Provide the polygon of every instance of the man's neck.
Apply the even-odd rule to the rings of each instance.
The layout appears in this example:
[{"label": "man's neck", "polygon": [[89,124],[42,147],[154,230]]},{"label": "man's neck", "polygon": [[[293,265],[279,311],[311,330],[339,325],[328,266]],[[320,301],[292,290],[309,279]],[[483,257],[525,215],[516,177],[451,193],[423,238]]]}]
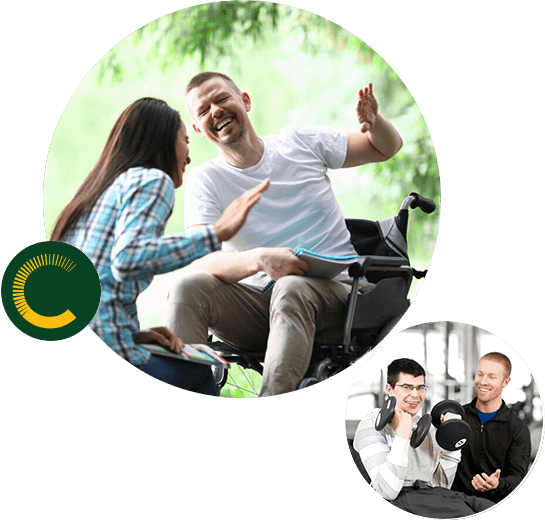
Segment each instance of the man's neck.
[{"label": "man's neck", "polygon": [[220,147],[221,154],[228,164],[237,168],[244,169],[252,167],[258,164],[262,157],[264,152],[264,144],[255,132],[250,132],[246,139],[234,146],[228,146]]},{"label": "man's neck", "polygon": [[495,399],[492,401],[486,403],[482,402],[477,399],[476,405],[475,405],[477,409],[483,413],[491,413],[497,411],[501,406],[502,402],[501,397],[499,399]]}]

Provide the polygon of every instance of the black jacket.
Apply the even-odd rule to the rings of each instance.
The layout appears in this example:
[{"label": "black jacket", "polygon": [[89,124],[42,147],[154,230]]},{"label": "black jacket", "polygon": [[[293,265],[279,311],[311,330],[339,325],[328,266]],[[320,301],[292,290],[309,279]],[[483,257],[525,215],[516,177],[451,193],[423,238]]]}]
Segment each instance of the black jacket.
[{"label": "black jacket", "polygon": [[[507,405],[502,399],[502,404],[495,417],[482,425],[476,409],[476,397],[471,403],[464,406],[466,416],[465,420],[470,424],[472,431],[472,438],[462,449],[462,457],[451,489],[471,495],[486,498],[495,502],[499,502],[515,489],[527,473],[530,461],[531,446],[529,429]],[[485,473],[489,476],[497,470],[501,470],[498,488],[487,492],[477,492],[471,484],[474,475]]]}]

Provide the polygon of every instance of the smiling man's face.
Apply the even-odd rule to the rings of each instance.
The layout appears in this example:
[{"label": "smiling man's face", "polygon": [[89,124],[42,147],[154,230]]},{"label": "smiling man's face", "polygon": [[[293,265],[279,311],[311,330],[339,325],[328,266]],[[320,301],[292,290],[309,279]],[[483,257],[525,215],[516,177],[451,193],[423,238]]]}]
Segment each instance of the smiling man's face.
[{"label": "smiling man's face", "polygon": [[193,123],[194,130],[200,135],[221,147],[237,146],[246,134],[249,121],[247,114],[251,107],[250,99],[247,93],[237,92],[233,85],[221,78],[215,77],[206,81],[199,86],[194,88],[187,94],[186,105]]},{"label": "smiling man's face", "polygon": [[388,384],[387,387],[388,394],[394,396],[397,401],[397,408],[411,415],[416,415],[423,405],[426,396],[425,383],[425,379],[423,375],[416,377],[412,375],[400,372],[396,383],[393,387]]},{"label": "smiling man's face", "polygon": [[494,411],[498,409],[501,404],[501,397],[502,391],[510,381],[510,377],[506,376],[504,364],[486,358],[482,358],[478,365],[474,381],[474,388],[477,399],[477,408],[483,412]]}]

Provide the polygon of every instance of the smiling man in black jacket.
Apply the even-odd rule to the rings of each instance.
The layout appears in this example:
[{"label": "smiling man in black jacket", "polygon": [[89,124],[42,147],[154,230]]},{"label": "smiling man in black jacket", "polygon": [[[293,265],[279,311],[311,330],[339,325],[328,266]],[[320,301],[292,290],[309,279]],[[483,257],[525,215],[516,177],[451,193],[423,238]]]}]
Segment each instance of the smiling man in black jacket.
[{"label": "smiling man in black jacket", "polygon": [[485,355],[480,359],[474,381],[475,399],[464,407],[467,421],[472,429],[471,441],[462,448],[462,456],[452,488],[470,495],[486,498],[494,502],[499,502],[515,489],[527,473],[530,461],[531,445],[528,427],[520,420],[515,412],[508,407],[502,399],[502,391],[510,381],[511,365],[510,360],[503,354],[494,352]]}]

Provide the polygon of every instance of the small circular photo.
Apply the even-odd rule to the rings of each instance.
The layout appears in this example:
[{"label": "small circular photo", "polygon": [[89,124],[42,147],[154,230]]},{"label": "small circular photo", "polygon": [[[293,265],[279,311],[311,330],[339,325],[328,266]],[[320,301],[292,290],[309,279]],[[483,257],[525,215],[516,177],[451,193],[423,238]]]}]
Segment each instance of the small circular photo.
[{"label": "small circular photo", "polygon": [[493,334],[472,325],[450,322],[435,322],[415,326],[393,336],[381,347],[363,359],[349,392],[345,418],[348,443],[354,461],[366,482],[384,499],[401,510],[429,518],[461,518],[485,511],[506,499],[526,478],[537,456],[542,437],[543,415],[542,400],[530,369],[514,350]]}]

